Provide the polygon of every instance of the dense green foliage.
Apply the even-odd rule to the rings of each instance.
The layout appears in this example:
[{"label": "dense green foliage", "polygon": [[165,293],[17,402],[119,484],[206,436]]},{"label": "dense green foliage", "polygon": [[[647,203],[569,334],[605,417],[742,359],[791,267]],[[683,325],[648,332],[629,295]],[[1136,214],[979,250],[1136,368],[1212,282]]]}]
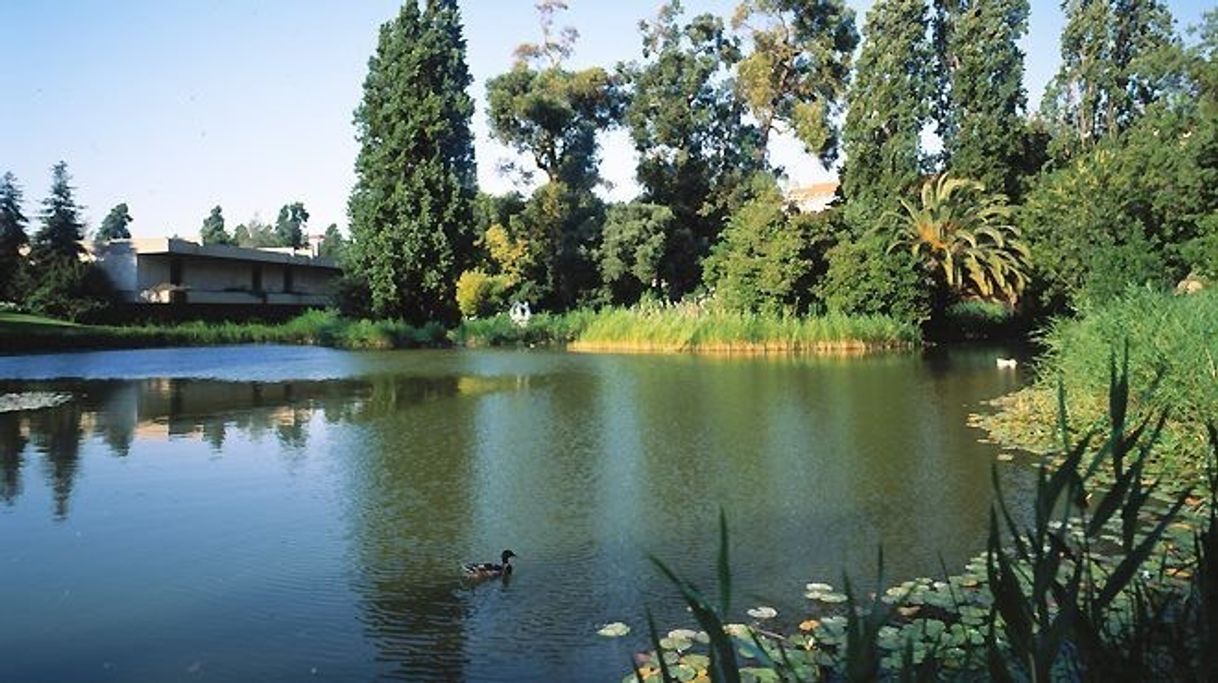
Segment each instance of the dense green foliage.
[{"label": "dense green foliage", "polygon": [[29,240],[26,230],[28,221],[22,210],[23,195],[16,178],[11,172],[6,172],[0,180],[0,301],[13,301],[18,294],[16,287],[24,269],[24,261],[21,252]]},{"label": "dense green foliage", "polygon": [[773,314],[782,313],[793,314],[806,311],[811,303],[810,285],[816,264],[815,252],[823,235],[816,228],[821,225],[813,216],[788,213],[779,190],[769,177],[760,176],[756,182],[755,196],[734,214],[704,265],[705,282],[719,303],[728,310]]},{"label": "dense green foliage", "polygon": [[299,248],[305,245],[305,225],[309,219],[309,214],[300,201],[281,206],[275,225],[275,233],[281,246]]},{"label": "dense green foliage", "polygon": [[661,270],[675,219],[673,212],[666,206],[641,203],[632,203],[609,207],[603,230],[603,241],[598,254],[598,264],[601,280],[605,286],[607,295],[612,302],[629,304],[637,301],[646,291],[662,297],[667,283],[662,280]]},{"label": "dense green foliage", "polygon": [[238,242],[227,232],[221,206],[218,205],[212,208],[208,216],[204,219],[200,231],[200,240],[203,245],[233,245]]},{"label": "dense green foliage", "polygon": [[131,234],[127,226],[133,221],[127,203],[120,203],[111,209],[104,219],[96,234],[97,240],[131,239]]},{"label": "dense green foliage", "polygon": [[80,243],[84,236],[84,223],[80,215],[81,207],[75,202],[74,189],[71,185],[66,163],[62,161],[52,166],[52,183],[49,196],[43,200],[43,208],[39,216],[42,226],[35,234],[32,243],[32,258],[37,262],[48,262],[55,259],[77,259],[82,250]]},{"label": "dense green foliage", "polygon": [[919,138],[929,116],[934,86],[927,32],[927,9],[923,0],[879,0],[868,12],[864,39],[855,77],[850,85],[844,135],[847,160],[842,175],[842,189],[849,202],[853,222],[876,221],[886,212],[898,209],[900,199],[910,193],[921,177],[923,162]]},{"label": "dense green foliage", "polygon": [[827,251],[827,271],[818,286],[818,294],[828,311],[848,315],[890,315],[900,320],[922,322],[930,318],[934,296],[934,285],[931,277],[913,256],[904,251],[893,251],[888,248],[889,242],[882,235],[872,234],[856,240],[842,241]]},{"label": "dense green foliage", "polygon": [[741,0],[732,18],[732,26],[745,35],[752,49],[737,65],[738,88],[758,126],[761,138],[756,148],[759,159],[765,159],[770,134],[781,127],[793,133],[809,153],[831,160],[836,156],[839,136],[834,116],[839,113],[858,39],[853,11],[841,0]]},{"label": "dense green foliage", "polygon": [[727,33],[722,19],[710,14],[699,15],[680,25],[681,3],[673,2],[662,6],[653,22],[642,22],[644,60],[625,66],[625,79],[632,88],[624,118],[639,158],[636,175],[643,190],[641,201],[669,208],[673,217],[664,225],[663,250],[656,268],[669,296],[678,299],[701,283],[701,263],[718,237],[729,214],[740,202],[740,190],[753,172],[764,168],[757,160],[760,137],[757,127],[745,120],[745,107],[730,72],[742,57],[739,40]]},{"label": "dense green foliage", "polygon": [[944,145],[942,162],[957,175],[978,180],[990,191],[1005,193],[1014,199],[1020,196],[1023,178],[1032,156],[1031,142],[1023,116],[1026,105],[1023,54],[1017,43],[1027,31],[1029,0],[938,0],[935,25],[940,88],[940,105],[936,117],[937,128]]},{"label": "dense green foliage", "polygon": [[1133,287],[1109,302],[1086,309],[1080,318],[1056,320],[1044,336],[1046,352],[1040,362],[1039,383],[1001,402],[1002,412],[989,426],[1001,440],[1040,450],[1053,446],[1051,430],[1028,428],[1032,425],[1051,425],[1056,387],[1060,380],[1072,404],[1075,423],[1084,427],[1103,416],[1109,358],[1121,352],[1123,340],[1128,341],[1130,378],[1136,385],[1155,389],[1133,397],[1132,410],[1141,415],[1166,411],[1168,418],[1163,435],[1163,447],[1151,465],[1152,471],[1169,475],[1179,485],[1200,481],[1205,462],[1205,422],[1218,413],[1218,334],[1218,291],[1210,290],[1187,296],[1177,296],[1142,287]]},{"label": "dense green foliage", "polygon": [[357,137],[361,147],[356,163],[357,182],[349,203],[352,237],[348,260],[353,275],[366,281],[372,313],[381,317],[400,317],[415,322],[447,320],[455,316],[454,284],[472,250],[472,202],[476,186],[472,132],[469,127],[474,105],[467,91],[472,80],[465,60],[465,43],[456,0],[434,0],[421,10],[414,1],[405,2],[397,17],[383,25],[364,85],[363,100],[355,114]]},{"label": "dense green foliage", "polygon": [[1067,17],[1061,40],[1062,65],[1046,92],[1042,107],[1043,115],[1055,126],[1054,147],[1057,155],[1063,157],[1085,150],[1106,137],[1116,135],[1129,128],[1147,107],[1174,89],[1178,66],[1173,64],[1178,52],[1179,40],[1175,34],[1170,11],[1162,0],[1074,0],[1063,4]]}]

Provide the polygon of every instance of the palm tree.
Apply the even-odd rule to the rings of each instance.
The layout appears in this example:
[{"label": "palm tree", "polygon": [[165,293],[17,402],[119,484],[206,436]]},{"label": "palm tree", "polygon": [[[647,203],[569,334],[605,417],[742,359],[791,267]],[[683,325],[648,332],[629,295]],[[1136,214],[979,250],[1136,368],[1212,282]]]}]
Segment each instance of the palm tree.
[{"label": "palm tree", "polygon": [[989,300],[1002,299],[1014,304],[1026,284],[1029,250],[1021,240],[1019,230],[1011,223],[1011,211],[1005,195],[986,192],[983,184],[972,179],[954,178],[945,173],[924,182],[919,205],[903,200],[904,213],[898,217],[901,226],[889,250],[905,247],[933,271],[941,274],[948,288],[959,297],[973,296]]}]

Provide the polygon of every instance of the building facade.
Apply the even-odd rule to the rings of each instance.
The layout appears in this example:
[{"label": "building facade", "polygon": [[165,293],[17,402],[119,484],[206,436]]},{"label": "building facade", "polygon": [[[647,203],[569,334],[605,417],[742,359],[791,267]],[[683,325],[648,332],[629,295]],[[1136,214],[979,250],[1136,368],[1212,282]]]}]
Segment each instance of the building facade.
[{"label": "building facade", "polygon": [[297,253],[290,250],[268,250],[219,245],[203,245],[177,238],[112,240],[91,247],[92,257],[109,277],[121,302],[131,304],[223,307],[227,306],[304,308],[328,305],[331,284],[342,272],[334,259]]}]

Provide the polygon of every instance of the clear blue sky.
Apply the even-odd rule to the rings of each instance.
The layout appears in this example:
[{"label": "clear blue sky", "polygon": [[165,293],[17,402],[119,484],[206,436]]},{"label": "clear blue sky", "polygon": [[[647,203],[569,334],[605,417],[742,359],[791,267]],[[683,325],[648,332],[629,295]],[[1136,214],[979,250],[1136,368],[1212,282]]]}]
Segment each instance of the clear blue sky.
[{"label": "clear blue sky", "polygon": [[[316,232],[332,221],[346,226],[346,199],[354,178],[352,167],[356,151],[351,120],[379,24],[396,13],[399,0],[5,0],[0,5],[0,171],[13,170],[26,190],[27,215],[33,216],[47,189],[50,165],[67,160],[90,226],[95,228],[112,205],[125,200],[131,207],[135,237],[176,234],[193,238],[210,207],[221,204],[230,228],[256,214],[270,221],[283,203],[302,200],[312,215],[311,228]],[[489,140],[483,107],[485,80],[509,68],[513,47],[538,36],[533,0],[468,0],[462,3],[478,110],[475,116],[480,183],[498,192],[511,187],[494,169],[510,153]],[[660,0],[570,0],[571,10],[561,19],[582,33],[572,65],[613,64],[639,55],[638,20],[652,15]],[[1057,65],[1061,15],[1058,0],[1032,0],[1031,31],[1026,41],[1028,90],[1034,106]],[[625,199],[633,193],[633,157],[623,133],[610,133],[604,141],[602,173],[616,186],[609,195]],[[773,155],[798,181],[817,177],[824,172],[781,140]],[[1179,26],[1195,24],[1212,1],[1170,0]],[[685,0],[687,11],[729,14],[735,0]],[[862,19],[872,0],[850,0]]]}]

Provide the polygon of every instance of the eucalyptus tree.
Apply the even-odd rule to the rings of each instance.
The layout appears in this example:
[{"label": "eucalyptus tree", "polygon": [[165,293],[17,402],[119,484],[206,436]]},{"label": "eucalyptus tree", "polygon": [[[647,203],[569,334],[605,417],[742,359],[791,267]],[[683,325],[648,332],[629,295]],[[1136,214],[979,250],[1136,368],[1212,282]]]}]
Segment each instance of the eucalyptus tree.
[{"label": "eucalyptus tree", "polygon": [[838,132],[834,120],[840,109],[858,40],[853,11],[841,0],[742,0],[733,15],[732,26],[749,41],[751,50],[737,66],[739,89],[758,125],[761,138],[756,154],[764,161],[769,138],[775,130],[785,129],[796,136],[808,152],[830,162],[837,156]]},{"label": "eucalyptus tree", "polygon": [[546,182],[536,189],[524,208],[509,221],[510,237],[529,246],[529,269],[519,291],[522,296],[550,308],[565,308],[598,284],[593,259],[605,206],[591,191],[601,182],[598,166],[598,134],[618,123],[625,103],[618,77],[599,67],[575,71],[564,65],[579,34],[572,28],[555,29],[555,15],[567,6],[559,0],[544,0],[538,3],[542,33],[541,42],[519,46],[512,69],[486,83],[491,135],[528,159],[546,176]]},{"label": "eucalyptus tree", "polygon": [[928,16],[923,0],[878,0],[867,13],[863,43],[856,72],[847,96],[849,104],[843,134],[846,159],[842,175],[843,191],[849,202],[848,222],[866,228],[868,223],[898,208],[902,197],[910,194],[921,177],[923,162],[920,137],[930,114],[930,102],[934,95],[934,75],[931,69],[931,48],[927,38]]},{"label": "eucalyptus tree", "polygon": [[471,251],[472,204],[476,186],[473,136],[469,124],[475,106],[467,91],[472,81],[466,61],[466,48],[457,0],[429,0],[422,10],[415,0],[407,0],[395,18],[382,25],[376,50],[370,60],[361,103],[354,114],[360,150],[356,162],[356,183],[349,201],[352,237],[349,253],[350,274],[367,283],[371,313],[383,317],[399,317],[415,322],[455,318],[454,283]]},{"label": "eucalyptus tree", "polygon": [[130,239],[131,235],[128,226],[133,220],[126,203],[120,203],[112,208],[103,221],[96,235],[97,240]]},{"label": "eucalyptus tree", "polygon": [[1036,171],[1026,168],[1028,129],[1025,121],[1026,91],[1023,84],[1024,55],[1017,42],[1028,32],[1029,0],[936,0],[935,32],[936,62],[939,72],[939,106],[935,116],[937,131],[943,143],[942,166],[960,177],[974,178],[991,190],[1019,197],[1023,174]]},{"label": "eucalyptus tree", "polygon": [[889,250],[905,248],[941,278],[949,290],[957,296],[1016,301],[1027,283],[1029,252],[1012,220],[1012,212],[1004,195],[988,192],[982,184],[971,179],[955,178],[945,173],[924,183],[919,202],[902,201],[903,209],[900,226]]},{"label": "eucalyptus tree", "polygon": [[695,287],[701,279],[700,264],[719,235],[730,211],[739,201],[739,191],[754,170],[760,169],[755,152],[761,145],[757,127],[745,121],[746,108],[736,89],[732,70],[741,58],[739,39],[729,33],[720,18],[704,13],[681,24],[682,8],[680,1],[663,4],[653,20],[640,22],[643,47],[642,60],[620,67],[631,90],[624,118],[639,158],[636,174],[643,191],[641,201],[669,208],[671,220],[648,222],[667,229],[656,275],[667,283],[669,294],[677,297]]}]

